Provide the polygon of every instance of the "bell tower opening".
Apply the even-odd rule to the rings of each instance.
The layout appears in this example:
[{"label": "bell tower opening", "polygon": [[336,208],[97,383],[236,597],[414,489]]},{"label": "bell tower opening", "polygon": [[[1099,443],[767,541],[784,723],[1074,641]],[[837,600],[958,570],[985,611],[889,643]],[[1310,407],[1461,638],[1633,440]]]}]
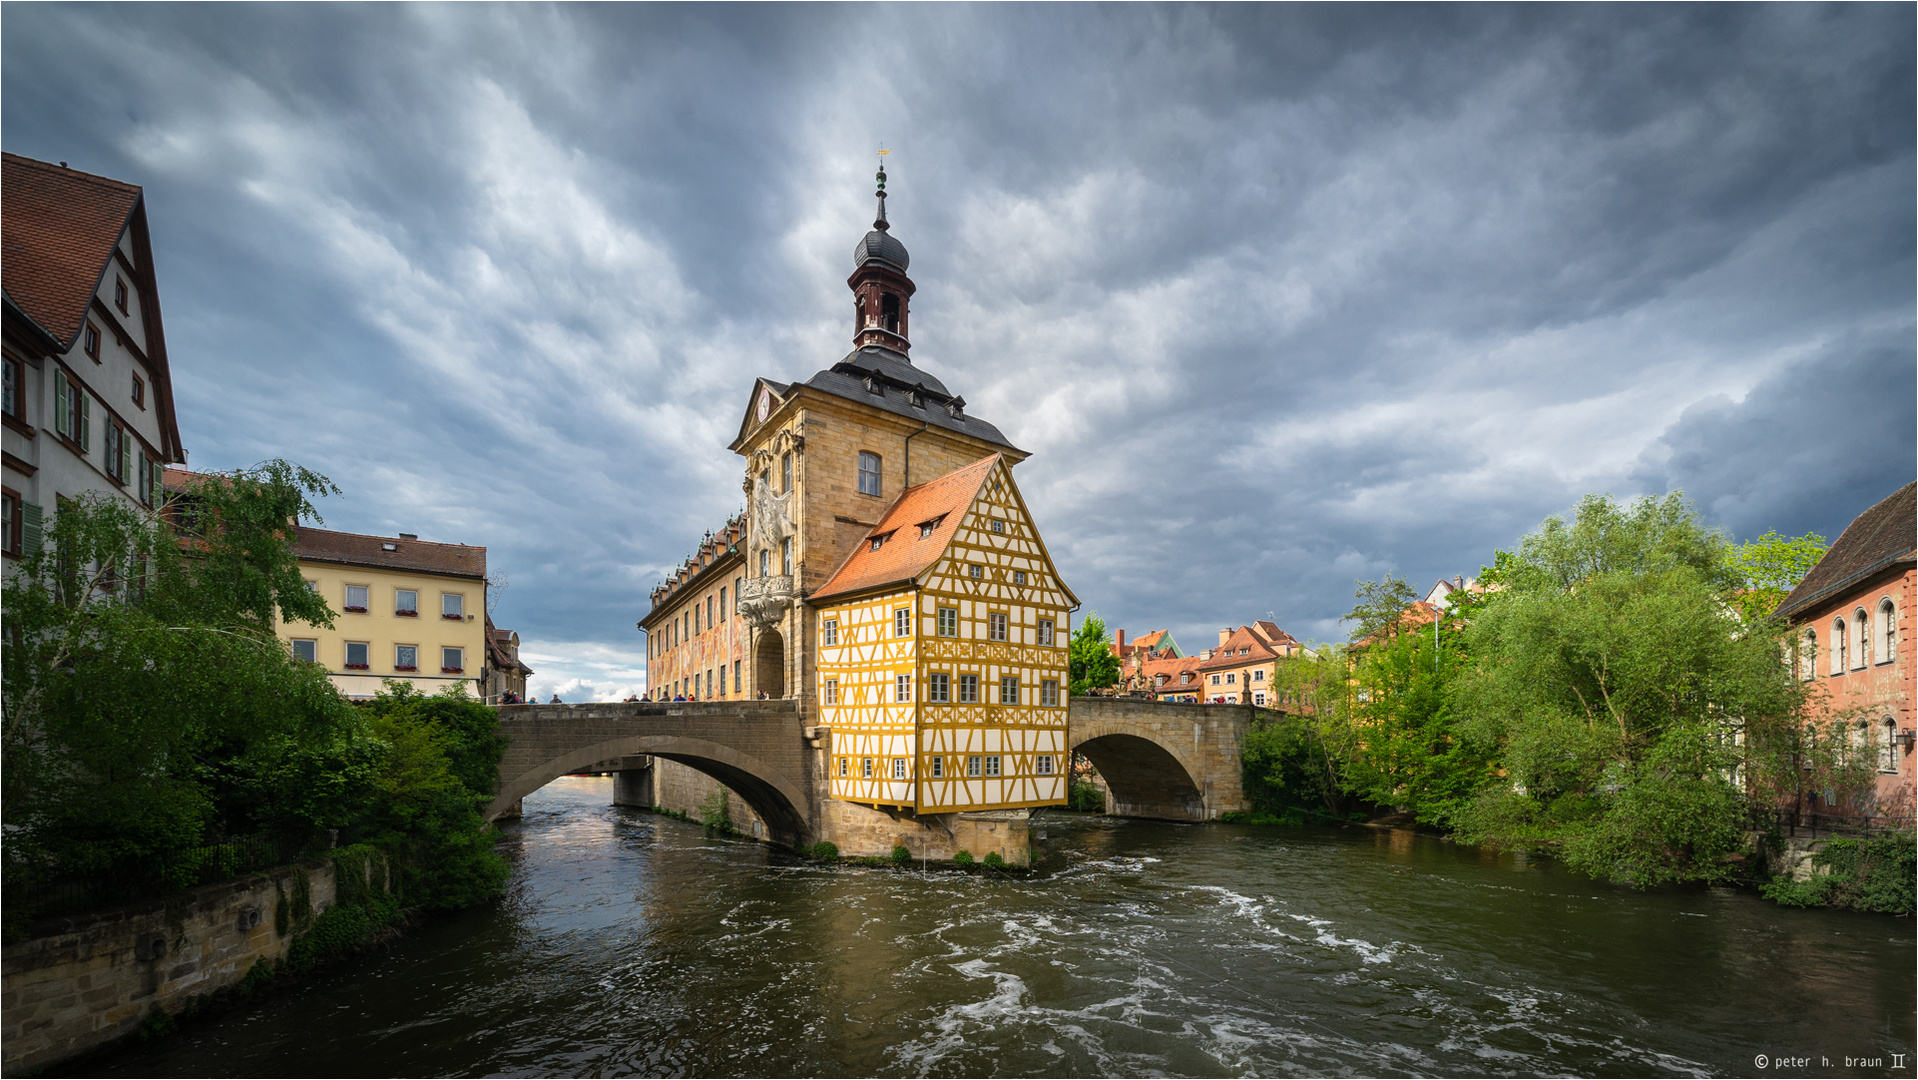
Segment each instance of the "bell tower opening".
[{"label": "bell tower opening", "polygon": [[900,313],[900,305],[899,298],[891,293],[885,293],[882,297],[880,325],[885,329],[894,333],[899,333]]}]

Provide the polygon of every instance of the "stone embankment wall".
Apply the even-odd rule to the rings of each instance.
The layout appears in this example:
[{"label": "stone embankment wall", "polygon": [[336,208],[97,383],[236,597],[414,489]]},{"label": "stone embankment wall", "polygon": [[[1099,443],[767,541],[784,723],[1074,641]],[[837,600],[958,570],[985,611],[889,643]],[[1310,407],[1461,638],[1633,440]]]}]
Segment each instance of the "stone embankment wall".
[{"label": "stone embankment wall", "polygon": [[701,820],[702,806],[716,789],[725,792],[729,817],[735,829],[745,835],[762,839],[769,836],[765,823],[743,799],[711,777],[679,762],[653,758],[655,806],[686,814],[695,821]]},{"label": "stone embankment wall", "polygon": [[0,956],[0,1067],[9,1073],[41,1067],[81,1054],[134,1030],[156,1009],[175,1011],[189,998],[237,984],[259,960],[282,961],[293,941],[296,918],[286,918],[287,934],[277,932],[276,910],[282,898],[299,895],[297,876],[306,877],[306,892],[315,915],[333,904],[337,892],[332,862],[320,860],[202,887],[173,897],[42,923],[23,941],[5,947]]}]

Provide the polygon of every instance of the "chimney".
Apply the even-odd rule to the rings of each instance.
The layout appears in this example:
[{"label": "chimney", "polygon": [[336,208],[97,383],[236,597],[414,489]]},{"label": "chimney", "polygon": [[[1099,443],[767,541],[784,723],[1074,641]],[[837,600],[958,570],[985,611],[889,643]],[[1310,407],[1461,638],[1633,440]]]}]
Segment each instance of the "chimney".
[{"label": "chimney", "polygon": [[1115,641],[1121,657],[1125,655],[1127,634],[1123,629],[1117,629]]},{"label": "chimney", "polygon": [[1224,646],[1231,635],[1232,631],[1230,627],[1219,630],[1218,644],[1221,648]]}]

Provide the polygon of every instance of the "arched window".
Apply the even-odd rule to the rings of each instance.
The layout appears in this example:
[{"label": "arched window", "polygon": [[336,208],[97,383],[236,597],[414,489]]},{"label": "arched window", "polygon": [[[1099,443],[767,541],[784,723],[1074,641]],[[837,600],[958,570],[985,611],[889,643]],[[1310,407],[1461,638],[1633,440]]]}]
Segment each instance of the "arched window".
[{"label": "arched window", "polygon": [[883,329],[895,333],[899,333],[900,302],[896,295],[889,293],[882,295],[881,304],[881,325]]},{"label": "arched window", "polygon": [[1831,674],[1835,676],[1845,674],[1848,640],[1845,620],[1840,617],[1833,620],[1831,634]]},{"label": "arched window", "polygon": [[1887,663],[1895,660],[1895,646],[1897,634],[1895,605],[1891,597],[1883,597],[1878,606],[1878,645],[1876,658],[1878,663]]},{"label": "arched window", "polygon": [[1799,673],[1801,680],[1809,682],[1815,679],[1815,666],[1817,647],[1817,636],[1814,629],[1807,628],[1804,632],[1799,661]]},{"label": "arched window", "polygon": [[1897,726],[1895,718],[1888,716],[1882,720],[1879,726],[1879,735],[1882,743],[1878,749],[1879,767],[1881,772],[1893,774],[1898,773],[1897,748],[1896,738]]},{"label": "arched window", "polygon": [[1865,610],[1861,607],[1855,610],[1852,619],[1852,646],[1851,665],[1854,669],[1865,668],[1870,663],[1870,624]]}]

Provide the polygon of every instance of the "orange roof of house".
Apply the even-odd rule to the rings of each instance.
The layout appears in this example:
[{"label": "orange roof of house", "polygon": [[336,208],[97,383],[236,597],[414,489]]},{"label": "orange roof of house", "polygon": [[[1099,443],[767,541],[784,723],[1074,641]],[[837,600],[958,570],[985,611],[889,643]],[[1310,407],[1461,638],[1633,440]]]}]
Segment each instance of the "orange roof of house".
[{"label": "orange roof of house", "polygon": [[[903,492],[825,584],[811,595],[811,600],[909,581],[924,573],[944,554],[963,517],[991,469],[1002,459],[996,454]],[[937,520],[938,524],[926,538],[919,535],[918,525]],[[889,537],[876,551],[870,541],[876,537]]]},{"label": "orange roof of house", "polygon": [[88,308],[112,258],[113,251],[142,197],[138,186],[8,153],[0,156],[0,272],[5,292],[27,316],[56,339],[63,349],[71,348],[80,333]]}]

